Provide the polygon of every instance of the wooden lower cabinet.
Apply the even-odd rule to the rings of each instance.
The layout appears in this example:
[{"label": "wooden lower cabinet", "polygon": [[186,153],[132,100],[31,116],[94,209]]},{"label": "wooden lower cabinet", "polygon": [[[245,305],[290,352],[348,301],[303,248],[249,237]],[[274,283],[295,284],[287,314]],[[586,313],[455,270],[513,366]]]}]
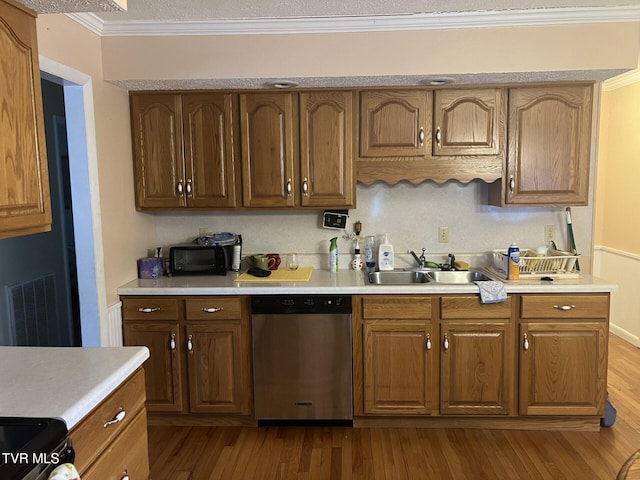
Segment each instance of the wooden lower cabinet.
[{"label": "wooden lower cabinet", "polygon": [[229,296],[179,297],[150,296],[146,297],[123,297],[123,325],[125,345],[141,345],[150,348],[150,358],[145,365],[147,397],[147,409],[153,413],[248,415],[252,413],[249,297]]},{"label": "wooden lower cabinet", "polygon": [[596,430],[605,410],[609,303],[609,293],[589,294],[533,294],[509,295],[506,302],[495,304],[481,304],[478,295],[368,295],[355,297],[353,321],[354,329],[354,413],[357,418],[392,416],[427,417],[424,421],[434,422],[439,416],[443,426],[463,426],[482,418],[495,428],[526,428],[528,424],[549,429],[549,421]]},{"label": "wooden lower cabinet", "polygon": [[364,394],[366,414],[401,414],[405,415],[428,414],[433,410],[432,398],[434,387],[434,378],[432,374],[433,356],[431,349],[432,328],[428,321],[386,321],[368,322],[364,324]]},{"label": "wooden lower cabinet", "polygon": [[606,394],[609,294],[591,294],[587,295],[523,295],[521,300],[519,338],[519,411],[520,415],[604,415]]},{"label": "wooden lower cabinet", "polygon": [[[433,298],[429,296],[397,296],[378,295],[361,297],[355,302],[354,323],[356,330],[354,334],[354,356],[354,381],[355,415],[425,415],[432,413],[437,398],[436,393],[437,377],[432,347],[433,329],[431,315]],[[362,352],[361,362],[357,361],[358,352]]]},{"label": "wooden lower cabinet", "polygon": [[455,414],[484,415],[507,415],[513,413],[515,402],[514,373],[515,369],[513,337],[512,306],[512,298],[508,297],[506,302],[495,304],[481,304],[477,295],[471,296],[450,296],[441,298],[440,353],[441,368],[440,373],[440,413],[444,415]]},{"label": "wooden lower cabinet", "polygon": [[[84,480],[122,480],[127,474],[130,479],[143,480],[149,478],[147,423],[145,404],[145,380],[144,370],[140,368],[116,390],[75,426],[71,429],[70,436],[75,452],[75,465]],[[113,421],[121,410],[124,414],[120,421]]]}]

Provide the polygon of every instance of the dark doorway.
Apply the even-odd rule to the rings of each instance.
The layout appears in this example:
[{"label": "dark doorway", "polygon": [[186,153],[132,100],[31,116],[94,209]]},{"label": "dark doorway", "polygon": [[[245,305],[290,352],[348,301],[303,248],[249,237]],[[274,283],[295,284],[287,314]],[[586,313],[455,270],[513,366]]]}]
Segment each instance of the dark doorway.
[{"label": "dark doorway", "polygon": [[63,86],[42,79],[44,118],[52,209],[52,228],[51,232],[0,240],[0,287],[2,291],[0,297],[0,345],[58,346],[81,346],[81,337],[75,247],[68,155]]}]

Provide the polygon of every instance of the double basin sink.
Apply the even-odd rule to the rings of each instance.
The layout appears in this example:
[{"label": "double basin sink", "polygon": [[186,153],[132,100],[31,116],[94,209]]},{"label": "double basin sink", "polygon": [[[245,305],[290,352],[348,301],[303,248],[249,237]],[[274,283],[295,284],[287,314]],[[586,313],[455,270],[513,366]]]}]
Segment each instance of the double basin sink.
[{"label": "double basin sink", "polygon": [[380,285],[398,285],[421,284],[431,283],[446,284],[471,284],[478,281],[494,280],[481,271],[472,269],[467,271],[442,271],[438,270],[430,271],[412,271],[396,270],[390,271],[370,272],[367,276],[369,284]]}]

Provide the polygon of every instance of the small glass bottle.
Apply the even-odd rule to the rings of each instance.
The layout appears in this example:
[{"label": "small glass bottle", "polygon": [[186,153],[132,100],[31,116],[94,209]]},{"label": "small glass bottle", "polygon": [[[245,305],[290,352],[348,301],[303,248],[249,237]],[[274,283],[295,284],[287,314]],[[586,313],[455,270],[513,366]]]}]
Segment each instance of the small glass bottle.
[{"label": "small glass bottle", "polygon": [[373,270],[375,267],[375,236],[367,236],[365,240],[364,257],[365,255],[365,263],[368,269]]}]

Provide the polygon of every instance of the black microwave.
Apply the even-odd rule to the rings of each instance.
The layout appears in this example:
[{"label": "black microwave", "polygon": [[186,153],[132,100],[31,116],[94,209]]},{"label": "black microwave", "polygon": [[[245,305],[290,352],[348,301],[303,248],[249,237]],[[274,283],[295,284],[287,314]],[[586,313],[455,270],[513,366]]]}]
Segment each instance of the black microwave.
[{"label": "black microwave", "polygon": [[170,248],[170,271],[171,275],[226,275],[226,272],[231,269],[233,254],[233,245],[217,246],[202,246],[194,244],[188,244],[174,246]]}]

